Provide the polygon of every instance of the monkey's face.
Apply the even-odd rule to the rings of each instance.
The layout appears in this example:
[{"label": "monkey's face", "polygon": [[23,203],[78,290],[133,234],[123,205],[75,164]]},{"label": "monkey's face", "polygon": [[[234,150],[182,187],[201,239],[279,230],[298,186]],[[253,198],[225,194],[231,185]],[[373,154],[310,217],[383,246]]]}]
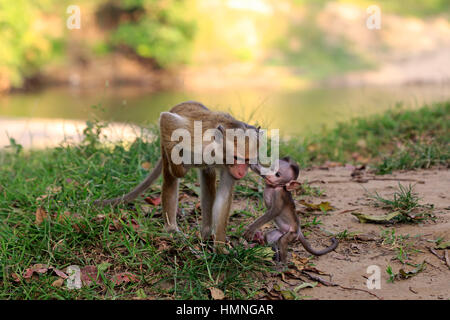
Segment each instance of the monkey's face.
[{"label": "monkey's face", "polygon": [[271,175],[267,175],[263,176],[267,184],[273,186],[282,186],[286,185],[290,182],[295,179],[295,175],[293,170],[290,164],[286,161],[282,160],[278,160],[278,170],[275,174]]},{"label": "monkey's face", "polygon": [[258,133],[256,128],[249,126],[242,128],[232,129],[226,132],[222,128],[218,128],[223,134],[224,138],[223,149],[224,162],[227,166],[231,175],[236,179],[242,179],[246,174],[250,165],[249,163],[257,163],[258,147]]}]

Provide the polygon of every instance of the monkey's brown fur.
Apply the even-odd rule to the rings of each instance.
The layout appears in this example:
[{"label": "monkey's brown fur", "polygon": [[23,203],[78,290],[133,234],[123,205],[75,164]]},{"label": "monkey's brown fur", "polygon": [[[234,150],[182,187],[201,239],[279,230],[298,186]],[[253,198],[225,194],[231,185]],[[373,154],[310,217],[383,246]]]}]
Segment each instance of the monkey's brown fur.
[{"label": "monkey's brown fur", "polygon": [[[98,205],[115,205],[132,201],[152,184],[162,172],[163,177],[162,192],[162,205],[166,231],[178,231],[176,216],[178,205],[178,192],[179,178],[183,177],[191,167],[199,168],[199,175],[201,187],[202,235],[206,239],[214,232],[216,242],[225,242],[225,232],[228,220],[232,197],[232,192],[235,181],[246,175],[248,164],[215,164],[209,165],[205,163],[197,164],[175,164],[171,159],[172,148],[179,142],[171,139],[173,131],[180,128],[187,129],[194,138],[194,121],[202,121],[202,134],[208,129],[218,129],[222,131],[229,129],[257,129],[245,123],[237,120],[228,114],[221,112],[213,112],[200,103],[196,102],[184,102],[175,106],[168,112],[161,113],[160,120],[160,131],[161,157],[148,177],[132,191],[121,197],[103,201],[99,200],[94,203]],[[220,181],[216,195],[216,168],[220,169]],[[245,154],[238,157],[249,160],[250,153],[246,142]],[[193,138],[191,148],[193,150]],[[235,145],[234,139],[231,144]],[[223,151],[225,158],[226,150]],[[209,142],[203,142],[204,145]]]},{"label": "monkey's brown fur", "polygon": [[[264,200],[267,207],[267,212],[250,225],[244,235],[247,240],[253,240],[255,231],[270,221],[274,220],[278,228],[270,232],[265,235],[266,242],[272,245],[276,253],[276,260],[286,263],[287,257],[287,249],[290,242],[298,239],[307,251],[315,255],[323,255],[335,249],[339,242],[334,238],[332,238],[332,244],[328,247],[320,251],[313,249],[302,233],[301,229],[301,225],[295,209],[295,203],[289,189],[298,184],[297,179],[299,172],[298,164],[293,161],[288,156],[279,160],[279,169],[275,175],[265,176],[266,186],[264,192]],[[261,170],[260,165],[256,165],[251,169],[260,174]]]}]

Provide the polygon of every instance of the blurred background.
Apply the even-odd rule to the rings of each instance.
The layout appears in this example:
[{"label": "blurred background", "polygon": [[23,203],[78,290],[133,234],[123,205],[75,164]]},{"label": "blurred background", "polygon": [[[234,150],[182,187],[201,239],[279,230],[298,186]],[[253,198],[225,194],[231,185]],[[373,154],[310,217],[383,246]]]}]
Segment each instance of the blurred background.
[{"label": "blurred background", "polygon": [[[55,144],[65,137],[76,137],[82,129],[86,120],[93,117],[117,123],[116,129],[125,134],[122,123],[143,124],[157,123],[159,113],[184,100],[198,100],[210,108],[230,112],[238,118],[260,124],[267,128],[279,128],[284,137],[299,137],[331,127],[338,121],[381,112],[398,104],[411,108],[450,98],[450,1],[442,0],[212,0],[0,0],[0,147],[10,144],[9,137],[26,146],[40,147]],[[374,4],[381,8],[381,30],[369,30],[365,24],[369,16],[365,9]],[[68,29],[68,5],[80,6],[81,29]]]}]

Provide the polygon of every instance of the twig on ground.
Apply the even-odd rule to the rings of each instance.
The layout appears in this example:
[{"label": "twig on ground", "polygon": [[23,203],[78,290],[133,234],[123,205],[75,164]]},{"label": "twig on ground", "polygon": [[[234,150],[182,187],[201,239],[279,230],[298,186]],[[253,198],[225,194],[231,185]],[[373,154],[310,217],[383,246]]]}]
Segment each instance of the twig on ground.
[{"label": "twig on ground", "polygon": [[425,181],[421,180],[412,179],[404,178],[397,178],[379,177],[365,177],[365,178],[370,180],[387,181],[399,181],[412,182],[416,182],[420,184],[425,184]]},{"label": "twig on ground", "polygon": [[338,212],[337,213],[337,214],[341,214],[355,211],[359,210],[361,208],[356,208],[354,209],[348,209]]},{"label": "twig on ground", "polygon": [[350,287],[346,287],[336,283],[330,282],[325,280],[320,277],[310,274],[304,271],[302,271],[302,274],[304,274],[310,278],[312,280],[317,281],[325,285],[326,286],[336,286],[346,290],[355,290],[365,292],[375,297],[380,300],[382,300],[384,299],[371,292],[367,290],[363,289],[356,288]]},{"label": "twig on ground", "polygon": [[448,255],[448,251],[446,250],[445,249],[444,258],[445,256],[445,261],[449,269],[450,269],[450,260]]},{"label": "twig on ground", "polygon": [[428,247],[429,251],[433,254],[438,258],[441,260],[445,261],[444,257],[439,255],[432,247]]}]

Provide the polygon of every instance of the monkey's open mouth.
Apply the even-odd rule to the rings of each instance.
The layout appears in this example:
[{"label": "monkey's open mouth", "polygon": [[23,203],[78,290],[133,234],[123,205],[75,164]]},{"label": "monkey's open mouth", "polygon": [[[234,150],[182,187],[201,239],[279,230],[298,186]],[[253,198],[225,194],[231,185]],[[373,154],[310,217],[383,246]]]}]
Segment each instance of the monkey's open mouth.
[{"label": "monkey's open mouth", "polygon": [[249,165],[245,163],[246,164],[234,164],[229,166],[229,171],[232,176],[236,179],[238,180],[243,178],[246,175]]}]

